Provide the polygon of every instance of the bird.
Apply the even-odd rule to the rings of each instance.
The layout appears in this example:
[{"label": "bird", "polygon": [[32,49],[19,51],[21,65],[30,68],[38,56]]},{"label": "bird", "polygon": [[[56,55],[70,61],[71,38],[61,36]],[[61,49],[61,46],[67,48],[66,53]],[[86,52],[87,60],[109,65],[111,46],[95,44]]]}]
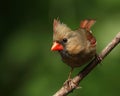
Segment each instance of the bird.
[{"label": "bird", "polygon": [[79,27],[75,30],[73,30],[66,25],[67,24],[61,23],[59,19],[54,19],[53,24],[53,44],[51,48],[51,51],[58,51],[58,52],[61,56],[63,62],[72,68],[71,69],[71,70],[69,74],[68,79],[72,78],[71,77],[71,74],[74,68],[80,67],[81,66],[89,62],[91,62],[89,61],[93,59],[92,58],[96,56],[96,43],[97,45],[96,39],[93,35],[91,29],[91,28],[94,24],[97,21],[93,19],[86,19],[81,21]]}]

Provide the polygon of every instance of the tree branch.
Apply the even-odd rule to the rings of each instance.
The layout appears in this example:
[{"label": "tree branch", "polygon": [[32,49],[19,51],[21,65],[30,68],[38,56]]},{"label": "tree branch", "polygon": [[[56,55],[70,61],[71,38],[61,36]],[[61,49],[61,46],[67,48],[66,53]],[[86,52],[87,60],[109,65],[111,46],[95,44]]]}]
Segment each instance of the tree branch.
[{"label": "tree branch", "polygon": [[82,71],[78,73],[78,75],[73,78],[69,83],[70,84],[65,84],[52,96],[65,96],[71,92],[78,87],[79,84],[82,79],[85,79],[83,78],[87,76],[87,74],[88,74],[103,60],[112,50],[112,49],[120,43],[120,31],[107,46],[103,49],[101,53],[90,62]]}]

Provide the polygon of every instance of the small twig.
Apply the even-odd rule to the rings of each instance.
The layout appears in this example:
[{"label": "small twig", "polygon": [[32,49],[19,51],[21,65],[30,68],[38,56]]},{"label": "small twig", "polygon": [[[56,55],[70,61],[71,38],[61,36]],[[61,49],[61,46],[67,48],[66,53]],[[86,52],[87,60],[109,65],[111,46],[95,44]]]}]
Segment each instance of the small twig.
[{"label": "small twig", "polygon": [[115,37],[114,39],[113,37],[113,39],[102,51],[98,56],[98,57],[92,60],[82,71],[78,73],[78,75],[73,78],[69,83],[70,83],[70,86],[66,85],[64,85],[52,96],[65,96],[71,92],[78,87],[79,84],[82,79],[88,75],[86,74],[89,74],[93,69],[94,67],[95,69],[96,65],[98,65],[111,51],[116,45],[120,43],[120,31]]}]

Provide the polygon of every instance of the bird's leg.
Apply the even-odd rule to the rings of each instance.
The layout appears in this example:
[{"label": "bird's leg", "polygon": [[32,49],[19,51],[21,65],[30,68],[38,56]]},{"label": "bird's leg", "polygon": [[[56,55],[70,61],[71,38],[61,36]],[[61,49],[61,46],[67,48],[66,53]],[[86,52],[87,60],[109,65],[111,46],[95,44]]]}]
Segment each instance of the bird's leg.
[{"label": "bird's leg", "polygon": [[72,79],[71,78],[71,75],[73,71],[73,67],[72,66],[68,76],[68,80]]},{"label": "bird's leg", "polygon": [[71,85],[71,80],[72,82],[71,76],[73,69],[72,67],[69,73],[68,78],[64,83],[63,85],[66,86],[66,84],[69,88]]},{"label": "bird's leg", "polygon": [[75,88],[78,89],[82,87],[77,86],[79,85],[74,82],[73,81],[71,77],[71,75],[73,71],[74,68],[72,67],[68,76],[68,79],[64,82],[64,86],[67,86],[67,88],[71,88],[74,83],[77,87]]},{"label": "bird's leg", "polygon": [[64,83],[64,85],[66,85],[70,86],[70,82],[72,81],[71,76],[73,70],[72,66],[71,69],[69,73],[68,78]]}]

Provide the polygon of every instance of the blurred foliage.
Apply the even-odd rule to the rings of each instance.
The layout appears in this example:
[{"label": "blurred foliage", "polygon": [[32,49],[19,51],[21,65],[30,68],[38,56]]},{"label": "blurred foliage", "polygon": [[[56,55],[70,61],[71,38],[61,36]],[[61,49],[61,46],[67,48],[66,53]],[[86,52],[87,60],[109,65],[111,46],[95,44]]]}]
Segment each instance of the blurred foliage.
[{"label": "blurred foliage", "polygon": [[[97,20],[97,23],[92,27],[93,33],[97,39],[98,45],[97,47],[98,53],[103,49],[120,30],[120,0],[59,0],[10,0],[4,1],[6,0],[1,0],[0,3],[0,92],[0,96],[52,96],[61,86],[66,79],[68,75],[70,69],[67,65],[63,64],[58,54],[50,51],[50,48],[52,44],[52,25],[53,19],[59,17],[61,21],[65,23],[73,29],[76,29],[79,25],[80,20],[88,18],[93,18]],[[102,64],[97,66],[80,84],[82,87],[82,89],[76,90],[68,96],[120,96],[120,83],[119,85],[120,78],[119,71],[120,65],[120,46],[117,46],[105,59]],[[81,69],[77,67],[74,71],[72,75],[74,76]]]}]

